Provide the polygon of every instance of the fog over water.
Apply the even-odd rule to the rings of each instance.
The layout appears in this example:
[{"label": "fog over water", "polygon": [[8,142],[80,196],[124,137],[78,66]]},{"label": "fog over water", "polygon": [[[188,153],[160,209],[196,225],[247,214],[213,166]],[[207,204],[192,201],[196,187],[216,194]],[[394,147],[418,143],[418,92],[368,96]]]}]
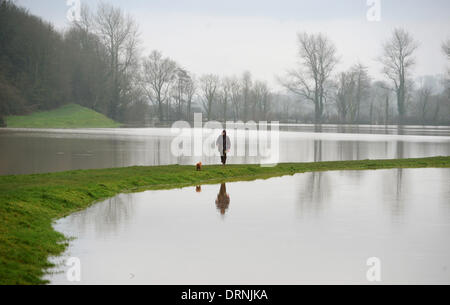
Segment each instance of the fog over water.
[{"label": "fog over water", "polygon": [[[58,130],[4,129],[0,130],[0,175],[42,173],[82,169],[92,169],[137,166],[167,165],[172,164],[193,165],[200,161],[206,164],[219,164],[220,157],[177,157],[172,154],[171,144],[176,135],[167,128],[143,128],[141,129],[95,129]],[[279,163],[375,159],[414,158],[450,155],[450,127],[423,127],[413,126],[402,128],[400,136],[397,127],[363,126],[338,126],[330,125],[322,126],[322,132],[315,132],[316,128],[312,125],[282,125],[279,140]],[[233,140],[233,145],[229,162],[233,164],[259,164],[262,158],[251,155],[247,147],[245,155],[238,157],[234,145],[238,142]],[[204,131],[205,135],[212,131]]]}]

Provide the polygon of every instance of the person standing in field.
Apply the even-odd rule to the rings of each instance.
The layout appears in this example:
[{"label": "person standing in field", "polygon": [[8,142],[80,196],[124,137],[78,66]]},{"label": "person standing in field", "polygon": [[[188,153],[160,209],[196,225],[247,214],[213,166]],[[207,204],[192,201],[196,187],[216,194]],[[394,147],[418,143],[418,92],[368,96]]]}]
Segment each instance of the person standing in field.
[{"label": "person standing in field", "polygon": [[227,160],[227,153],[230,151],[231,147],[231,141],[227,134],[226,130],[223,130],[222,134],[218,137],[216,144],[218,148],[221,155],[221,162],[225,167]]}]

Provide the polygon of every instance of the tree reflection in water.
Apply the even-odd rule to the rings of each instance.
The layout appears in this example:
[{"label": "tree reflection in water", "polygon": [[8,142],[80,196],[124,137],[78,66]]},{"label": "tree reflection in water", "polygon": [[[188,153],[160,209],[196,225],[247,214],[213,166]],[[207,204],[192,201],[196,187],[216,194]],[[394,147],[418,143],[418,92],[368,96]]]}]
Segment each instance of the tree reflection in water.
[{"label": "tree reflection in water", "polygon": [[332,185],[329,177],[329,173],[323,172],[314,172],[312,173],[307,173],[302,175],[302,181],[300,189],[299,206],[298,204],[299,212],[302,217],[309,214],[319,215],[323,211],[325,210],[325,205],[332,192]]},{"label": "tree reflection in water", "polygon": [[93,231],[100,236],[109,235],[113,232],[118,233],[121,227],[133,218],[135,213],[134,206],[134,196],[131,194],[124,194],[111,198],[106,201],[109,204],[97,204],[77,214],[76,217],[70,217],[72,225],[76,225],[80,230],[85,232],[89,231]]},{"label": "tree reflection in water", "polygon": [[[399,215],[403,215],[405,207],[403,205],[402,195],[403,181],[403,169],[397,169],[396,182],[396,205],[392,207],[392,210],[394,214]],[[397,141],[396,146],[396,151],[397,159],[401,159],[405,158],[405,143],[402,141]],[[402,135],[404,134],[404,130],[402,126],[398,126],[398,135]]]}]

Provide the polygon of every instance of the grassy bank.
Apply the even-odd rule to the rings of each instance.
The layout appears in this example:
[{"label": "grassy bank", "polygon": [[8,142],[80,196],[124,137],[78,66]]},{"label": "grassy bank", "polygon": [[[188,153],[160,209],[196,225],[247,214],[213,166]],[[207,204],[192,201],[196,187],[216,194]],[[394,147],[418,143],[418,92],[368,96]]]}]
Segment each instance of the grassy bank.
[{"label": "grassy bank", "polygon": [[18,176],[0,176],[0,284],[43,284],[42,277],[45,268],[49,267],[47,260],[48,256],[61,254],[66,247],[64,237],[52,229],[52,221],[85,208],[97,201],[125,192],[176,188],[187,186],[225,182],[251,180],[316,171],[389,169],[396,168],[450,168],[450,157],[438,157],[436,158],[396,160],[281,164],[272,168],[265,168],[255,165],[237,165],[224,168],[220,166],[206,166],[202,172],[196,172],[192,166],[133,167],[129,168],[98,170],[74,171],[59,173]]},{"label": "grassy bank", "polygon": [[26,116],[12,116],[6,117],[6,125],[10,128],[111,128],[120,127],[120,124],[108,118],[102,114],[76,104],[69,104],[54,110],[34,113]]}]

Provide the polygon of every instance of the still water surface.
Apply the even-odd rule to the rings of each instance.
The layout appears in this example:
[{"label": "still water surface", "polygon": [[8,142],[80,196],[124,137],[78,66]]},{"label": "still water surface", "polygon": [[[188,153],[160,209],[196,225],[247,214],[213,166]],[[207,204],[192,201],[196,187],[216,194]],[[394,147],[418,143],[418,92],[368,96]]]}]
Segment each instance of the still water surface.
[{"label": "still water surface", "polygon": [[[450,284],[450,169],[410,169],[403,170],[357,171],[313,173],[249,182],[232,183],[164,191],[152,191],[135,194],[124,194],[97,204],[86,210],[58,221],[55,225],[57,230],[75,238],[66,254],[53,260],[61,263],[68,257],[77,257],[81,260],[82,284],[367,284],[367,259],[373,257],[381,258],[382,284]],[[63,272],[46,277],[54,284],[69,284]],[[61,266],[57,269],[64,272],[66,267]]]},{"label": "still water surface", "polygon": [[[10,129],[0,129],[0,175],[43,173],[69,170],[177,164],[191,165],[201,161],[205,164],[218,164],[220,159],[212,157],[176,157],[171,152],[171,143],[175,136],[170,129],[146,128],[148,129],[84,129],[62,130]],[[319,133],[317,128],[311,125],[282,125],[279,144],[279,163],[373,159],[412,158],[417,157],[450,156],[450,127],[423,127],[407,126],[401,129],[393,126],[342,126],[324,125]],[[228,162],[236,164],[261,162],[258,157],[251,157],[247,150],[246,157],[230,157]]]}]

